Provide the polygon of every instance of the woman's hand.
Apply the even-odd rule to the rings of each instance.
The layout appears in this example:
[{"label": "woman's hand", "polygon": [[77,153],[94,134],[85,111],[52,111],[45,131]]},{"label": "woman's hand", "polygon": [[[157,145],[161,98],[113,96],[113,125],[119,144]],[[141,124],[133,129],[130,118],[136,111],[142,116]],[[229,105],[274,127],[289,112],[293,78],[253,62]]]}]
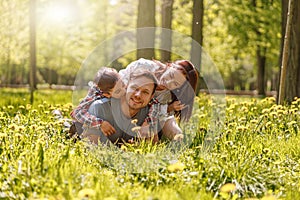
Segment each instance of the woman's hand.
[{"label": "woman's hand", "polygon": [[103,121],[100,128],[102,132],[105,136],[108,136],[113,134],[117,132],[116,131],[114,127],[108,122],[107,121]]},{"label": "woman's hand", "polygon": [[181,103],[180,101],[174,101],[174,102],[168,105],[168,110],[167,108],[168,113],[172,112],[173,111],[179,111],[183,109],[186,105]]}]

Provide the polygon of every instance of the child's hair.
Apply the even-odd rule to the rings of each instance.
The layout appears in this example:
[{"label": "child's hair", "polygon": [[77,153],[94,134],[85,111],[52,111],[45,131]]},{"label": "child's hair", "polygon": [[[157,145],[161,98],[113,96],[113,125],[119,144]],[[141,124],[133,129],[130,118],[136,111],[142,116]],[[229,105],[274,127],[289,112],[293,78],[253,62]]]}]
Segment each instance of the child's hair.
[{"label": "child's hair", "polygon": [[94,79],[94,83],[97,84],[97,85],[102,92],[107,92],[113,88],[118,80],[120,79],[120,75],[118,73],[116,69],[107,67],[101,67],[100,71],[99,69]]}]

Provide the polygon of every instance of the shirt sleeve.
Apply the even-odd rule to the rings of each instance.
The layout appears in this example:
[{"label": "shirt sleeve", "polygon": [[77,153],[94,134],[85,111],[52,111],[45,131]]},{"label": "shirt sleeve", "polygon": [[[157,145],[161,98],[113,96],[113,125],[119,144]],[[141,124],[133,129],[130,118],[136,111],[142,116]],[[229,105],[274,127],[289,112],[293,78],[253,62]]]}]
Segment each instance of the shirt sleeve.
[{"label": "shirt sleeve", "polygon": [[85,125],[86,126],[95,128],[100,129],[103,119],[95,116],[88,112],[88,110],[91,104],[95,101],[100,98],[102,98],[102,91],[101,91],[94,86],[89,90],[88,94],[80,103],[70,114],[73,119]]}]

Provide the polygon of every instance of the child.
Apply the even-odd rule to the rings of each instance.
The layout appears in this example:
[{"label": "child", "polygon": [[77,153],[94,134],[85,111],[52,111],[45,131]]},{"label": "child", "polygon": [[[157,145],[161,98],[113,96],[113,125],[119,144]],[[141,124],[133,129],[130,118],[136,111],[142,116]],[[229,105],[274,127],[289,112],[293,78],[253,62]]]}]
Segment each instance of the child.
[{"label": "child", "polygon": [[93,84],[89,90],[87,95],[74,110],[70,114],[74,121],[70,129],[69,133],[69,137],[74,137],[75,135],[80,136],[83,131],[82,127],[83,125],[92,127],[100,129],[105,135],[113,134],[115,131],[114,127],[108,122],[102,119],[88,113],[88,110],[91,104],[96,100],[100,98],[105,98],[103,97],[109,98],[113,97],[116,98],[120,98],[125,92],[123,84],[118,73],[115,69],[107,67],[102,67],[97,73],[94,79]]}]

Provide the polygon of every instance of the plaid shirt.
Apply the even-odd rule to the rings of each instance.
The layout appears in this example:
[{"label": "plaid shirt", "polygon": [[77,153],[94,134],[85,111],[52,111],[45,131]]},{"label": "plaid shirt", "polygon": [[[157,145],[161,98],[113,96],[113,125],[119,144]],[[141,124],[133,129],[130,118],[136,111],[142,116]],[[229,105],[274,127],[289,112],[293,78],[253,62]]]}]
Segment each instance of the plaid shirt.
[{"label": "plaid shirt", "polygon": [[103,121],[104,120],[93,115],[89,114],[88,110],[91,104],[96,100],[100,98],[104,98],[103,93],[98,87],[94,84],[89,90],[87,95],[74,110],[70,114],[73,119],[85,125],[86,126],[100,129],[100,127]]},{"label": "plaid shirt", "polygon": [[147,116],[145,120],[148,123],[152,123],[152,124],[156,122],[158,120],[159,112],[160,111],[159,108],[159,101],[155,98],[154,98],[150,101],[149,106],[149,111]]}]

